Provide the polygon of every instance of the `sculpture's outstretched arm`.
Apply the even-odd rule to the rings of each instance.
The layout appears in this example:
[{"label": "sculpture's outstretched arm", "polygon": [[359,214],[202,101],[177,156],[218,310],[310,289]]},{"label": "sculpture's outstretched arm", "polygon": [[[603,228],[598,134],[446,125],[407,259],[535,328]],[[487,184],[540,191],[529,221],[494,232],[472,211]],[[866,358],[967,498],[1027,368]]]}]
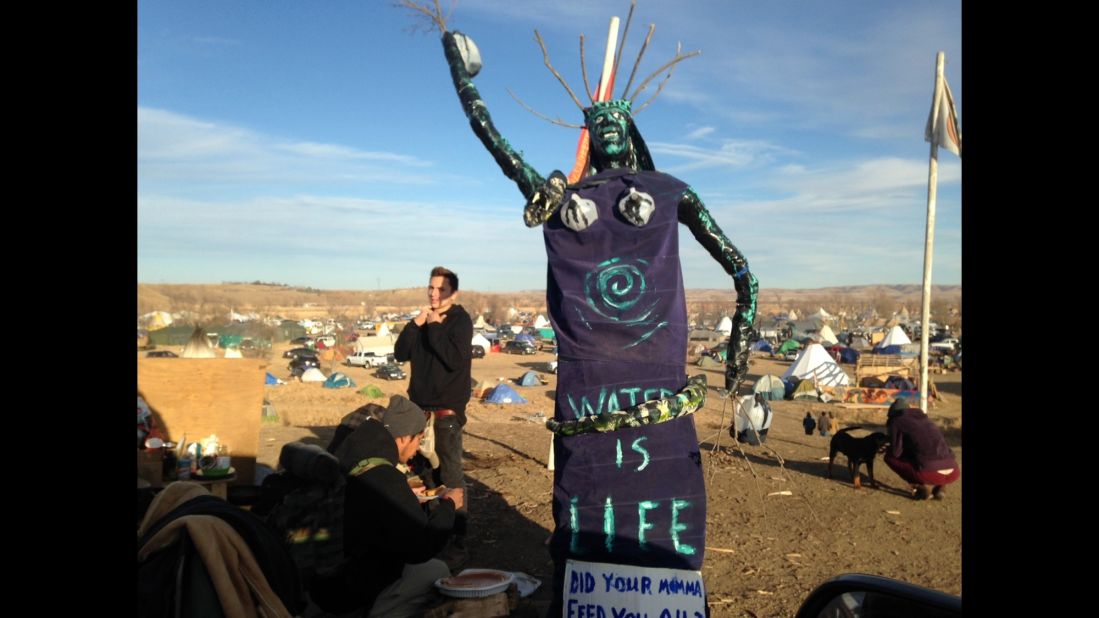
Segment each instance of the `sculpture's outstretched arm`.
[{"label": "sculpture's outstretched arm", "polygon": [[679,202],[678,220],[689,228],[693,235],[733,278],[737,297],[735,314],[732,319],[732,329],[728,343],[725,388],[734,394],[747,373],[749,352],[748,341],[757,308],[758,283],[755,277],[748,269],[748,262],[741,252],[733,245],[713,219],[700,198],[692,189],[688,188]]},{"label": "sculpture's outstretched arm", "polygon": [[566,183],[564,175],[559,172],[552,174],[549,182],[523,160],[522,155],[513,148],[494,126],[486,105],[473,83],[473,79],[466,67],[460,52],[455,32],[445,32],[441,38],[453,81],[463,109],[474,132],[493,157],[505,175],[516,183],[520,191],[528,201],[524,214],[526,224],[532,227],[545,221],[561,201]]}]

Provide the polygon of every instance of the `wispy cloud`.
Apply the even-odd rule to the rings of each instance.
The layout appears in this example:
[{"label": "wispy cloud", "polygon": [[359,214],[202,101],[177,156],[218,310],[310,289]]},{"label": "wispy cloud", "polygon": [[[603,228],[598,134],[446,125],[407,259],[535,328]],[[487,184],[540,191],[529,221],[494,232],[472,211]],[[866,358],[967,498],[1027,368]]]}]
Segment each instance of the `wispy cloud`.
[{"label": "wispy cloud", "polygon": [[138,181],[145,187],[172,184],[194,188],[206,186],[309,183],[383,182],[389,184],[429,184],[439,180],[429,172],[433,163],[405,153],[380,151],[366,151],[342,145],[290,140],[267,135],[237,126],[198,119],[159,109],[138,108]]},{"label": "wispy cloud", "polygon": [[[678,173],[705,168],[720,167],[740,168],[772,162],[778,154],[791,154],[789,150],[761,140],[730,140],[722,140],[716,148],[709,148],[687,144],[660,142],[652,142],[647,144],[655,155],[686,160],[684,164],[672,164],[661,167],[672,173]],[[705,127],[707,133],[712,132],[712,127]]]},{"label": "wispy cloud", "polygon": [[695,140],[712,134],[716,129],[712,126],[704,126],[693,130],[685,136],[686,139],[691,140]]}]

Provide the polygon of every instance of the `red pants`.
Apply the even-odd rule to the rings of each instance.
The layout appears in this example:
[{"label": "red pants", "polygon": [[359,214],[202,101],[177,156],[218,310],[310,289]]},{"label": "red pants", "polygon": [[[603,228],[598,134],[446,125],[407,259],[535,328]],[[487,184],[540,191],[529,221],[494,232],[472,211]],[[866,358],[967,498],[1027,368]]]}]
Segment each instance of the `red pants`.
[{"label": "red pants", "polygon": [[960,469],[956,464],[950,474],[945,475],[933,470],[916,470],[911,463],[897,458],[888,454],[883,457],[885,462],[899,477],[912,484],[933,485],[946,485],[955,481],[960,477]]}]

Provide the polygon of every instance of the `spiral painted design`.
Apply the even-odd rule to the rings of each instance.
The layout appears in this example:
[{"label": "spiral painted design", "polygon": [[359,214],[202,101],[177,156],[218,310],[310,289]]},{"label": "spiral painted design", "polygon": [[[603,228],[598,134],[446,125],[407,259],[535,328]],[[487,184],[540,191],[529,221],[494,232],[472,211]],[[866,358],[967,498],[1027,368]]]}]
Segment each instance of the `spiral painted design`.
[{"label": "spiral painted design", "polygon": [[615,257],[600,263],[591,271],[585,275],[585,291],[587,303],[591,309],[604,318],[627,325],[639,325],[648,323],[659,300],[654,298],[650,292],[645,276],[649,263],[642,259],[625,259]]}]

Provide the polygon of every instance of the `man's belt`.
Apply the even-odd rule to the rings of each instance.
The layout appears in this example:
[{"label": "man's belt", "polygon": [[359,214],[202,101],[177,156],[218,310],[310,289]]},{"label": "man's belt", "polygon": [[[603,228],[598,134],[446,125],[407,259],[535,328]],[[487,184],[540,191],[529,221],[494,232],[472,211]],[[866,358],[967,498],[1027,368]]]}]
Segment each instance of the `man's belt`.
[{"label": "man's belt", "polygon": [[436,418],[440,418],[444,417],[453,416],[457,414],[454,410],[445,408],[438,408],[430,406],[422,407],[426,411],[432,413]]}]

